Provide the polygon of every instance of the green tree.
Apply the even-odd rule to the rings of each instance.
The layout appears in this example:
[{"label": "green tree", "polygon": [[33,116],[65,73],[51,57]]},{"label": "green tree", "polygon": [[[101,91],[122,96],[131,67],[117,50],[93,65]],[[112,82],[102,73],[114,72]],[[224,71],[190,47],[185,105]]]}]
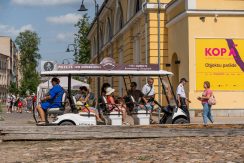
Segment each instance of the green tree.
[{"label": "green tree", "polygon": [[41,57],[42,56],[38,53],[39,49],[38,47],[40,43],[40,39],[37,34],[38,33],[27,30],[25,31],[20,33],[17,37],[15,41],[19,48],[21,54],[20,57],[20,68],[22,75],[21,85],[19,89],[20,96],[21,95],[25,95],[27,90],[31,92],[36,92],[37,87],[40,82],[40,78],[38,73],[36,69],[38,65],[38,61]]},{"label": "green tree", "polygon": [[87,35],[89,31],[90,26],[89,19],[89,18],[86,13],[75,25],[76,28],[78,28],[78,32],[79,33],[75,34],[74,44],[75,43],[76,48],[78,48],[78,53],[77,51],[74,55],[75,59],[76,62],[84,64],[87,63],[89,63],[90,59],[90,43],[88,39],[87,40]]},{"label": "green tree", "polygon": [[19,90],[18,90],[16,82],[11,82],[8,88],[9,93],[17,95]]}]

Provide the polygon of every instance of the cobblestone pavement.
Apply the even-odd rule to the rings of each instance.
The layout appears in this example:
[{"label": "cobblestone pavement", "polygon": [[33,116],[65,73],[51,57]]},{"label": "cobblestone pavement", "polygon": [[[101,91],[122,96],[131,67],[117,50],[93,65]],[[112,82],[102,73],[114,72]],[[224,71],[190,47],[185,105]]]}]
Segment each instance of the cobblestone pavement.
[{"label": "cobblestone pavement", "polygon": [[189,137],[187,138],[171,138],[149,139],[107,140],[93,140],[71,141],[60,141],[38,142],[6,142],[0,143],[1,162],[14,162],[18,163],[23,162],[144,162],[161,162],[165,163],[186,162],[192,163],[199,162],[235,162],[244,163],[244,137]]},{"label": "cobblestone pavement", "polygon": [[[57,141],[25,142],[0,142],[0,162],[6,163],[11,162],[11,163],[30,162],[82,162],[161,162],[165,163],[184,162],[237,162],[244,163],[244,136],[239,136],[237,137],[191,137],[169,138],[145,139],[129,139],[97,140],[62,141]],[[0,126],[5,125],[13,126],[34,125],[34,121],[31,113],[18,113],[6,114],[4,109],[3,116],[5,120],[0,122]],[[228,118],[228,123],[239,121],[243,123],[244,119],[240,117],[239,119],[233,118],[232,119]],[[218,123],[225,123],[227,119],[223,118],[214,120]],[[202,123],[201,118],[191,121],[194,123]]]}]

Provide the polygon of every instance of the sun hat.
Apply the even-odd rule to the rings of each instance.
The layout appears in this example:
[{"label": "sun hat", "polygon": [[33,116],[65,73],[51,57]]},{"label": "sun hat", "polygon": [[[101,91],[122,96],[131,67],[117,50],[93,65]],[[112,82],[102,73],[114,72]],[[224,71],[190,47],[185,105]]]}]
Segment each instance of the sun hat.
[{"label": "sun hat", "polygon": [[116,90],[110,87],[109,87],[107,88],[106,89],[106,95],[110,95]]}]

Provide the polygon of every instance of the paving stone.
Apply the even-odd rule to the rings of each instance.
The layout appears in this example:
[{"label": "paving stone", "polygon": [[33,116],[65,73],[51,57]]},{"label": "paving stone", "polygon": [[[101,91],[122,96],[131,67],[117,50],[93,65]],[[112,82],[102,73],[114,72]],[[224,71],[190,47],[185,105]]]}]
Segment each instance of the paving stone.
[{"label": "paving stone", "polygon": [[[237,162],[244,163],[244,136],[237,136],[235,137],[183,137],[169,138],[147,139],[110,139],[102,140],[56,141],[26,142],[0,142],[1,163],[19,162],[23,163],[28,162],[33,163],[53,162],[55,163],[59,162],[76,163],[111,162],[127,162],[131,163],[142,162],[160,162],[158,163],[193,162]],[[34,121],[32,119],[32,115],[28,113],[18,114],[17,112],[12,114],[3,114],[5,121],[1,121],[0,125],[34,125]],[[236,123],[236,118],[227,121],[230,122]],[[200,120],[194,122],[201,123],[203,118],[199,117]],[[223,123],[225,119],[216,119]],[[243,122],[243,119],[237,119],[239,122]]]},{"label": "paving stone", "polygon": [[[73,141],[25,142],[3,142],[0,146],[1,160],[6,163],[11,162],[142,162],[140,161],[149,162],[229,162],[244,162],[244,136],[239,136],[237,137],[202,137],[174,138],[145,139],[111,140],[110,139],[104,140],[87,140]],[[164,148],[158,148],[159,146]]]}]

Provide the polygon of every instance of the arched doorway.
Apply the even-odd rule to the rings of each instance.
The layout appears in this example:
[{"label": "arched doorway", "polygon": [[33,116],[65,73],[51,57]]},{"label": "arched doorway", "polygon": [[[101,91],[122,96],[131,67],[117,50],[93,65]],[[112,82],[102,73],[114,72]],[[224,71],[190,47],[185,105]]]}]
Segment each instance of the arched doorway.
[{"label": "arched doorway", "polygon": [[176,53],[174,53],[172,57],[171,64],[171,70],[174,75],[173,74],[172,80],[172,84],[175,92],[176,90],[176,89],[179,83],[179,64],[177,64],[178,58]]}]

